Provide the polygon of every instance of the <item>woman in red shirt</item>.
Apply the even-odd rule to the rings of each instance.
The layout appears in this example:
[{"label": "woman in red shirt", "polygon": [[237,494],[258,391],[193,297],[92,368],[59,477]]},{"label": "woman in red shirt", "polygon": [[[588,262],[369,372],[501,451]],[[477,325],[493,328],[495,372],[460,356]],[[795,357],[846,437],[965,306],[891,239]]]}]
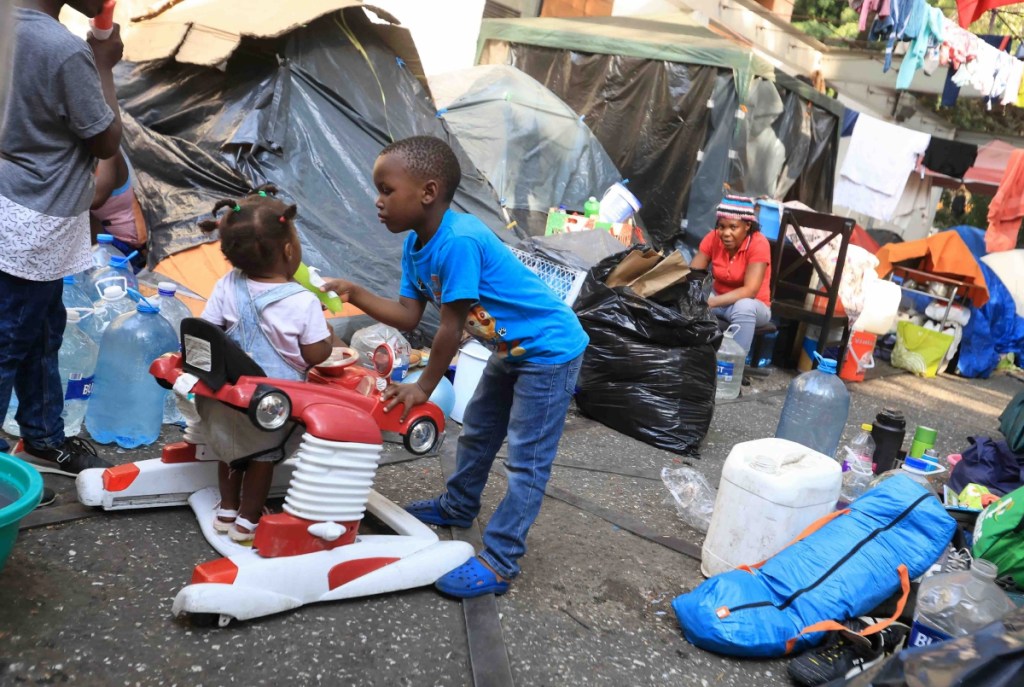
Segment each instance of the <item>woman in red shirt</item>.
[{"label": "woman in red shirt", "polygon": [[713,312],[719,319],[741,327],[734,339],[745,351],[749,351],[756,327],[767,325],[770,320],[770,248],[768,240],[759,232],[753,199],[739,196],[726,196],[718,207],[716,228],[704,237],[689,267],[694,270],[704,270],[711,265],[713,277],[713,293],[707,301]]}]

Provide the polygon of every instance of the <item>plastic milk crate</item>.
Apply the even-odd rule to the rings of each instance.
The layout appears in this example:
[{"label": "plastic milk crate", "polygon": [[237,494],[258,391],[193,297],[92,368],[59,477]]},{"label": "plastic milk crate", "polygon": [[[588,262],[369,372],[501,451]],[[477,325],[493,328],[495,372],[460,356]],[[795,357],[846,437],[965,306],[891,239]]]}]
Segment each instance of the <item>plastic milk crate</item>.
[{"label": "plastic milk crate", "polygon": [[586,278],[586,272],[570,268],[556,263],[547,259],[510,246],[509,248],[524,265],[540,277],[567,305],[572,306],[578,295]]}]

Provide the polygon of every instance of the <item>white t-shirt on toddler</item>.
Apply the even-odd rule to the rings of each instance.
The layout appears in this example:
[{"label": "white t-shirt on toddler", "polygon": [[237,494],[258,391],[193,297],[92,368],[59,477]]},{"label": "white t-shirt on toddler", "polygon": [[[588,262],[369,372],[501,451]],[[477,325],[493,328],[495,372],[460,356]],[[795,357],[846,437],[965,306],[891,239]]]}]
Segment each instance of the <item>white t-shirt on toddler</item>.
[{"label": "white t-shirt on toddler", "polygon": [[[261,315],[261,328],[275,349],[290,363],[300,370],[309,367],[302,357],[299,346],[317,343],[331,336],[319,299],[310,291],[303,291],[280,300],[266,307]],[[204,320],[228,330],[239,321],[239,311],[235,302],[235,293],[228,273],[217,282],[201,316]],[[247,278],[245,282],[250,295],[254,299],[282,284],[253,281]]]}]

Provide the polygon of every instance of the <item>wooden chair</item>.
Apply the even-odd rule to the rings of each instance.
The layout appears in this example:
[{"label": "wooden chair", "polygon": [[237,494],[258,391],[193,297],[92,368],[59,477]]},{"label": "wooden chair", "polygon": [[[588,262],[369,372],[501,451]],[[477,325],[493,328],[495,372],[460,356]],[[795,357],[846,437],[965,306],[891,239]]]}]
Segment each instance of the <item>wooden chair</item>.
[{"label": "wooden chair", "polygon": [[[843,332],[838,364],[841,368],[849,344],[850,322],[845,315],[837,314],[840,305],[839,290],[849,244],[855,224],[853,219],[822,213],[789,208],[784,208],[781,233],[772,246],[772,258],[771,291],[773,316],[786,320],[793,320],[820,327],[816,350],[819,355],[825,351],[829,333],[833,327],[842,326]],[[813,256],[837,236],[841,237],[835,272],[831,277],[820,266]],[[785,229],[788,225],[793,227],[797,244],[803,248],[803,254],[787,242]],[[806,228],[827,231],[826,239],[812,243],[812,238],[805,233]],[[807,307],[807,295],[814,295],[816,307]],[[818,287],[811,286],[813,276],[817,276]]]}]

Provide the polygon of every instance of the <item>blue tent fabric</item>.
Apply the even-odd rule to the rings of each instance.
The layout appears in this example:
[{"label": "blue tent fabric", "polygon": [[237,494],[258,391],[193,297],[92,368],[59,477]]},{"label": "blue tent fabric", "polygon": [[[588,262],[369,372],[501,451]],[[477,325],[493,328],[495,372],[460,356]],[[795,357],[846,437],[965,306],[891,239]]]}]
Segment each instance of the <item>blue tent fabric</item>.
[{"label": "blue tent fabric", "polygon": [[969,226],[959,226],[952,229],[957,232],[974,255],[983,274],[989,291],[989,301],[980,308],[971,307],[971,318],[963,332],[958,369],[962,376],[972,378],[988,378],[998,364],[1001,355],[1012,352],[1019,364],[1024,358],[1024,318],[1017,315],[1015,303],[1009,291],[996,274],[980,258],[985,255],[984,230]]}]

